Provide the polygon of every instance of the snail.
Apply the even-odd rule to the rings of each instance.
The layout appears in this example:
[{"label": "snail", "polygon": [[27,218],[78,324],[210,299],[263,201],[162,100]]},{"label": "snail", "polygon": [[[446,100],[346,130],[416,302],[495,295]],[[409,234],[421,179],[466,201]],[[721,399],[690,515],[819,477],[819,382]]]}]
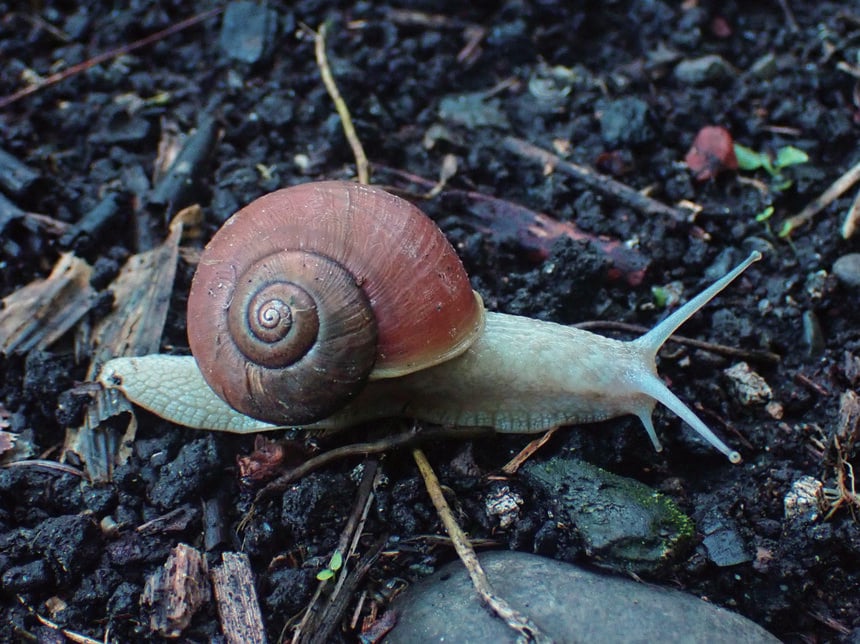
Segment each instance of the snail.
[{"label": "snail", "polygon": [[629,414],[639,417],[657,451],[661,448],[651,417],[657,401],[668,407],[732,462],[741,462],[740,454],[724,444],[662,381],[656,373],[656,354],[669,335],[761,256],[757,252],[636,340],[621,341],[555,323],[484,310],[480,296],[472,290],[461,260],[437,226],[416,206],[377,187],[328,180],[287,188],[262,196],[233,215],[214,236],[203,252],[189,292],[187,324],[192,356],[155,355],[108,360],[99,377],[104,386],[120,389],[131,401],[167,419],[189,427],[245,433],[286,426],[339,429],[379,418],[404,417],[453,426],[490,426],[500,432],[531,433],[559,425],[589,423]]}]

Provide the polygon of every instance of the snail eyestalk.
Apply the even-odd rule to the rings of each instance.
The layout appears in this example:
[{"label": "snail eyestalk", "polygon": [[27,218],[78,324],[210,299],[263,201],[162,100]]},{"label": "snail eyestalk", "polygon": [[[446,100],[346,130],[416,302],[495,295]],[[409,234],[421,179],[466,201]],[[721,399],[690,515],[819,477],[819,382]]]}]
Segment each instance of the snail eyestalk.
[{"label": "snail eyestalk", "polygon": [[[724,289],[753,263],[761,259],[761,253],[755,250],[739,265],[686,303],[646,334],[633,341],[653,363],[656,358],[656,354],[669,337],[685,322]],[[721,441],[675,394],[671,392],[654,372],[637,374],[640,391],[666,406],[688,424],[709,443],[729,458],[730,462],[737,464],[741,462],[741,455]],[[651,420],[651,410],[642,410],[637,413],[657,450],[662,450]]]}]

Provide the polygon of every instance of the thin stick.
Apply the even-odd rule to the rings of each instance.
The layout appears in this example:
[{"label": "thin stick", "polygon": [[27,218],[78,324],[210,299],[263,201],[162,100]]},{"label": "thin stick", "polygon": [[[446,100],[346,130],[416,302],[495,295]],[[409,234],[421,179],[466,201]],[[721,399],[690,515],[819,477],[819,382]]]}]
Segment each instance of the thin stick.
[{"label": "thin stick", "polygon": [[672,207],[651,198],[622,183],[589,168],[566,161],[548,151],[516,137],[508,136],[504,140],[504,148],[519,156],[539,162],[546,167],[558,170],[575,178],[591,188],[615,198],[622,203],[642,213],[652,215],[667,216],[676,221],[688,221],[691,214],[680,209]]},{"label": "thin stick", "polygon": [[445,499],[437,477],[422,450],[415,448],[412,452],[430,497],[445,528],[452,540],[456,551],[466,568],[477,592],[482,601],[489,606],[491,610],[526,641],[544,644],[552,642],[530,618],[516,610],[504,599],[496,595],[467,537],[458,524],[449,505]]},{"label": "thin stick", "polygon": [[381,453],[423,441],[445,439],[466,439],[494,435],[494,429],[485,427],[463,428],[439,427],[417,431],[411,430],[375,441],[351,444],[329,450],[307,460],[300,465],[286,472],[260,490],[255,497],[254,504],[258,504],[266,498],[284,491],[289,484],[328,464],[348,457]]},{"label": "thin stick", "polygon": [[46,87],[53,85],[104,62],[153,43],[199,23],[222,12],[224,7],[217,7],[177,23],[165,29],[127,45],[99,54],[92,58],[53,74],[36,83],[0,99],[0,110],[9,105]]},{"label": "thin stick", "polygon": [[341,120],[344,133],[352,149],[355,159],[359,184],[369,184],[369,164],[362,145],[356,133],[349,110],[338,89],[328,63],[325,47],[325,39],[326,25],[322,24],[315,34],[315,51],[317,64],[324,84],[335,105],[336,109]]},{"label": "thin stick", "polygon": [[512,475],[516,473],[521,466],[536,452],[559,430],[560,426],[555,426],[548,430],[538,438],[531,441],[515,456],[503,466],[502,472],[508,475]]},{"label": "thin stick", "polygon": [[779,237],[787,237],[796,229],[809,221],[822,210],[852,187],[860,178],[860,162],[858,162],[829,186],[822,194],[807,205],[800,213],[787,219],[779,233]]},{"label": "thin stick", "polygon": [[[341,533],[336,550],[342,554],[343,560],[342,568],[338,572],[338,579],[332,592],[326,596],[324,589],[330,589],[331,583],[327,580],[320,580],[315,593],[307,607],[301,621],[293,633],[292,642],[326,642],[335,626],[339,623],[342,612],[346,607],[349,595],[345,600],[342,596],[345,581],[350,575],[350,560],[358,544],[374,495],[373,491],[378,472],[378,462],[372,459],[365,462],[364,475],[357,491],[354,505],[347,522]],[[385,542],[384,538],[379,546],[380,552]],[[349,588],[354,588],[354,582]]]}]

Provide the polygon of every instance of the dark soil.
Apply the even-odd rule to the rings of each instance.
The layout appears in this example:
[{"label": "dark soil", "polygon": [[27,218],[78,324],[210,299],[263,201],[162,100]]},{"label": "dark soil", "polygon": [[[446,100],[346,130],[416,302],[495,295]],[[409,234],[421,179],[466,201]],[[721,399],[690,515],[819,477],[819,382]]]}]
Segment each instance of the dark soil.
[{"label": "dark soil", "polygon": [[[860,50],[860,6],[855,2],[791,2],[796,28],[775,2],[519,2],[466,10],[460,2],[414,3],[415,16],[373,3],[340,4],[310,1],[272,5],[258,32],[269,47],[251,63],[236,59],[244,51],[234,40],[221,45],[223,13],[0,108],[0,148],[34,171],[3,182],[0,191],[18,209],[74,224],[101,206],[106,216],[62,234],[0,204],[0,296],[48,274],[62,251],[72,250],[97,267],[92,285],[101,293],[84,326],[110,312],[110,283],[126,257],[161,242],[171,212],[196,201],[205,213],[204,241],[239,206],[272,189],[317,179],[353,177],[353,157],[315,64],[312,40],[300,28],[329,21],[328,51],[337,81],[374,168],[373,182],[408,192],[425,192],[435,181],[446,153],[457,156],[458,170],[441,196],[420,204],[448,234],[490,309],[572,323],[596,318],[651,326],[663,315],[650,289],[680,281],[685,299],[756,247],[766,257],[681,330],[688,337],[780,354],[781,363],[751,362],[782,405],[782,416],[737,401],[721,372],[735,360],[671,344],[663,354],[659,370],[683,400],[700,403],[702,417],[744,455],[744,464],[733,467],[666,412],[656,416],[665,451],[656,454],[634,418],[565,430],[542,449],[548,453],[568,450],[618,474],[634,477],[670,495],[695,519],[718,513],[744,543],[751,560],[721,568],[701,545],[652,581],[681,588],[746,615],[786,641],[855,642],[860,638],[860,528],[847,502],[828,520],[785,519],[783,501],[795,481],[808,474],[835,488],[833,436],[839,428],[840,397],[860,380],[860,301],[858,291],[830,275],[834,260],[858,247],[838,234],[856,187],[785,241],[773,233],[860,159],[857,63]],[[90,484],[71,473],[27,466],[0,468],[0,598],[4,641],[50,635],[36,613],[78,633],[114,641],[158,641],[139,602],[144,583],[180,541],[204,548],[214,563],[222,550],[241,550],[251,557],[270,641],[306,605],[351,510],[359,458],[329,465],[259,506],[249,524],[238,527],[256,490],[240,484],[235,460],[254,451],[254,439],[181,429],[142,412],[132,456],[109,483]],[[127,7],[105,2],[86,9],[67,2],[0,3],[0,98],[51,73],[157,32],[214,6],[206,2],[132,2]],[[587,563],[575,540],[533,499],[516,526],[501,531],[483,507],[493,474],[531,439],[527,435],[433,444],[427,455],[456,496],[459,518],[471,537],[494,537],[500,545]],[[88,356],[75,357],[72,333],[45,350],[0,358],[0,420],[47,459],[61,460],[64,431],[81,407],[70,390],[85,377]],[[414,579],[453,557],[451,550],[421,536],[442,531],[408,451],[390,453],[380,464],[385,475],[367,524],[368,542],[387,534],[390,542],[361,587],[382,598],[396,579]],[[490,220],[472,191],[517,204],[633,246],[649,264],[641,283],[609,279],[605,257],[588,243],[561,241],[544,250],[525,243],[510,220]],[[747,148],[772,152],[790,144],[807,152],[811,161],[784,171],[793,184],[780,190],[767,172],[729,172],[699,183],[682,161],[696,134],[705,125],[722,125]],[[513,135],[607,173],[669,205],[686,199],[703,207],[692,222],[647,215],[504,149],[503,135]],[[170,133],[215,126],[219,137],[195,165],[194,181],[162,203],[152,184],[159,144]],[[180,351],[185,347],[184,304],[194,265],[181,259],[163,347]],[[192,642],[219,636],[217,612],[206,603],[183,635]],[[678,77],[676,65],[714,54],[726,64],[703,78]],[[473,111],[455,110],[449,98],[484,93]],[[225,538],[207,544],[213,508]],[[322,449],[350,441],[342,435],[307,446]],[[142,524],[170,513],[157,529],[137,530]],[[770,221],[755,220],[769,205],[775,208]],[[404,172],[430,181],[417,186]],[[856,449],[844,457],[860,466]]]}]

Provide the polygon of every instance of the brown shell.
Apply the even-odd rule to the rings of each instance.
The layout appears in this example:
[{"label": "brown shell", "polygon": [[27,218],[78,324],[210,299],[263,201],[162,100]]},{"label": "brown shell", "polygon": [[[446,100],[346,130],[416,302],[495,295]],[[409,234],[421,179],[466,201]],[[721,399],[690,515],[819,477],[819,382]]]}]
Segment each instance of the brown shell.
[{"label": "brown shell", "polygon": [[[363,388],[366,379],[396,377],[438,364],[467,350],[483,329],[483,305],[472,290],[461,260],[437,226],[415,206],[376,187],[334,181],[305,184],[264,195],[232,216],[206,246],[192,284],[188,304],[188,342],[206,380],[217,394],[242,413],[276,424],[297,425],[321,420],[346,404]],[[241,331],[239,343],[232,339],[231,332]]]}]

